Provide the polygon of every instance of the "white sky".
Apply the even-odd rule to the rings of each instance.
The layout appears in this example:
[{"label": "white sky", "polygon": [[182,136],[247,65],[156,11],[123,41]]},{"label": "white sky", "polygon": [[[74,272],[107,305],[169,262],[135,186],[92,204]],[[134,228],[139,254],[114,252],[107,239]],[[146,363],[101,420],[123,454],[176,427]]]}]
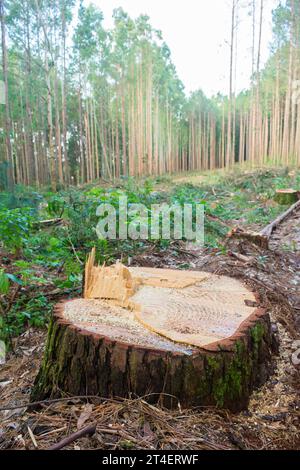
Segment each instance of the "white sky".
[{"label": "white sky", "polygon": [[[229,86],[229,62],[230,52],[228,44],[230,36],[231,20],[231,0],[92,0],[104,13],[104,24],[107,28],[112,26],[112,13],[113,9],[121,6],[133,19],[141,14],[147,14],[153,27],[162,31],[163,36],[171,51],[173,61],[176,67],[179,77],[184,84],[187,93],[200,88],[209,96],[220,91],[227,94]],[[251,53],[252,33],[251,18],[248,14],[251,8],[244,5],[250,4],[250,0],[240,0],[240,4],[245,6],[240,11],[240,17],[238,31],[238,61],[236,87],[237,91],[248,87],[251,71]],[[268,56],[270,42],[272,38],[271,11],[278,4],[278,0],[265,0],[261,60],[262,66]],[[257,0],[257,10],[261,3]],[[257,22],[259,12],[257,11]]]}]

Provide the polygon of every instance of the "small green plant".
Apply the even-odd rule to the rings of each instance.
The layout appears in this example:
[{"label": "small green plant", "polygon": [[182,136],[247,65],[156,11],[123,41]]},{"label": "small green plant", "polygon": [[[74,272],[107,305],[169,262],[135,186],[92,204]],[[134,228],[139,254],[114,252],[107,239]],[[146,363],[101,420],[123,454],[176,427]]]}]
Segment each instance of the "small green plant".
[{"label": "small green plant", "polygon": [[10,293],[12,284],[17,284],[22,285],[21,281],[15,276],[13,274],[7,273],[2,269],[0,269],[0,340],[9,341],[7,342],[11,343],[11,334],[9,316],[11,306],[8,300]]},{"label": "small green plant", "polygon": [[1,269],[0,272],[0,295],[7,295],[9,291],[10,287],[9,279],[7,275],[3,269]]},{"label": "small green plant", "polygon": [[264,267],[266,264],[268,260],[268,256],[264,255],[261,255],[257,257],[257,261],[260,266]]},{"label": "small green plant", "polygon": [[68,279],[56,279],[54,282],[56,286],[57,287],[61,289],[69,289],[76,287],[80,287],[82,280],[82,275],[80,274],[69,274],[67,278]]},{"label": "small green plant", "polygon": [[61,197],[56,195],[52,195],[48,201],[47,212],[48,212],[50,216],[61,218],[64,212],[66,204],[65,200]]}]

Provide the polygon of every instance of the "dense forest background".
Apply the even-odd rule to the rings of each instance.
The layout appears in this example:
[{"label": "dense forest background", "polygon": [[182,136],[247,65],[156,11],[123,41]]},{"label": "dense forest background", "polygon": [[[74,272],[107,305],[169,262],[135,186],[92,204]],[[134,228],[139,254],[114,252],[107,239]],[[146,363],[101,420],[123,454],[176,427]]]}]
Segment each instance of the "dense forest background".
[{"label": "dense forest background", "polygon": [[[147,15],[132,20],[121,8],[114,10],[114,27],[107,31],[103,26],[103,14],[97,7],[72,0],[0,0],[2,54],[3,103],[0,107],[0,187],[10,189],[15,183],[27,185],[50,185],[53,191],[67,184],[79,184],[92,181],[100,177],[111,180],[119,177],[152,175],[191,170],[229,168],[237,162],[253,165],[274,164],[300,164],[300,0],[288,0],[281,2],[273,12],[273,39],[267,64],[261,68],[261,41],[263,25],[264,0],[231,0],[231,33],[229,39],[229,80],[227,97],[219,94],[209,100],[200,89],[187,97],[172,60],[170,51],[160,32],[152,28]],[[234,77],[237,72],[236,48],[240,31],[239,12],[246,7],[252,19],[252,77],[249,89],[238,94],[234,90]]]}]

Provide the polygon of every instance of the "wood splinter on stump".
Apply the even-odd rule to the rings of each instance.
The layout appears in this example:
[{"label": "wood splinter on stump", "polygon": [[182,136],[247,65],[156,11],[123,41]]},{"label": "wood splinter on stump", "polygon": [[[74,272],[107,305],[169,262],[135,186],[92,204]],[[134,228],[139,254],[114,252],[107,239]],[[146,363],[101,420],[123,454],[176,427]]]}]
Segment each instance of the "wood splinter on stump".
[{"label": "wood splinter on stump", "polygon": [[236,279],[204,272],[132,267],[128,268],[119,263],[111,267],[95,266],[95,254],[93,250],[86,264],[85,275],[84,298],[62,302],[56,306],[54,316],[49,329],[45,355],[31,395],[31,400],[39,400],[67,393],[74,395],[98,395],[104,397],[132,397],[146,396],[153,402],[159,401],[167,407],[177,406],[179,400],[182,406],[216,405],[238,410],[246,407],[252,390],[265,381],[271,370],[271,357],[273,342],[268,314],[258,306],[258,296]]}]

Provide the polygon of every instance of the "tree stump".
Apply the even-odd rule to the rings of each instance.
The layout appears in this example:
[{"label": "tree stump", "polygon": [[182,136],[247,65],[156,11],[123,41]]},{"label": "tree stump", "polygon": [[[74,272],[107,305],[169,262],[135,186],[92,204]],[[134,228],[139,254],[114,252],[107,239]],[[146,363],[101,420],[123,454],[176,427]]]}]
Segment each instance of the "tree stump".
[{"label": "tree stump", "polygon": [[274,198],[277,203],[281,205],[291,205],[298,201],[300,193],[296,190],[292,189],[278,189],[280,190],[276,190],[275,198]]},{"label": "tree stump", "polygon": [[160,402],[169,407],[177,406],[178,401],[184,406],[215,405],[237,411],[246,407],[252,390],[265,381],[271,370],[272,337],[268,313],[258,307],[258,297],[239,280],[203,272],[142,268],[127,268],[119,264],[111,268],[95,267],[91,259],[86,268],[85,298],[65,301],[57,304],[49,330],[44,358],[30,398],[35,401],[64,394],[77,395],[98,395],[102,397],[145,397],[152,402]]}]

